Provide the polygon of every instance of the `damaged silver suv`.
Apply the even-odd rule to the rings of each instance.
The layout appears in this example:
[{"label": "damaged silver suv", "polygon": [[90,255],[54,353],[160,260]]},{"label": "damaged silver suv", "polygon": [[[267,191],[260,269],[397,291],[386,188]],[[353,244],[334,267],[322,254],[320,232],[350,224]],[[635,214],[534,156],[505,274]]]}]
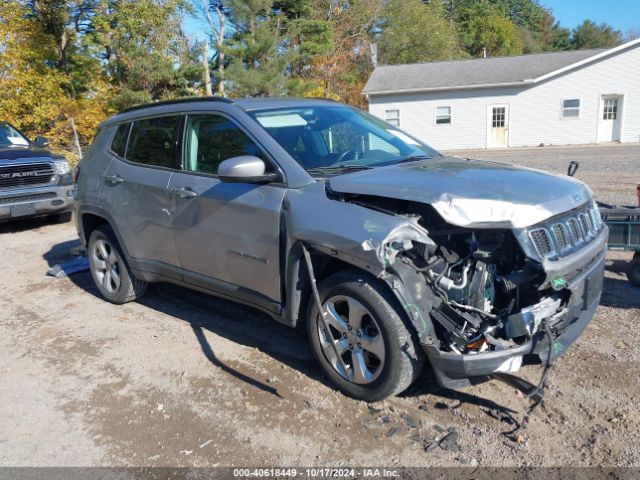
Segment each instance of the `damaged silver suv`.
[{"label": "damaged silver suv", "polygon": [[455,387],[481,381],[498,372],[515,372],[524,363],[550,364],[577,338],[593,316],[601,295],[607,232],[587,187],[575,179],[490,162],[445,157],[398,129],[359,110],[330,101],[289,99],[225,99],[205,98],[168,102],[129,109],[104,122],[80,167],[75,208],[79,236],[87,247],[92,277],[104,298],[117,304],[132,301],[144,293],[148,282],[173,282],[259,308],[288,326],[305,328],[315,357],[330,380],[347,395],[373,402],[402,391],[415,381],[426,357],[440,385]]}]

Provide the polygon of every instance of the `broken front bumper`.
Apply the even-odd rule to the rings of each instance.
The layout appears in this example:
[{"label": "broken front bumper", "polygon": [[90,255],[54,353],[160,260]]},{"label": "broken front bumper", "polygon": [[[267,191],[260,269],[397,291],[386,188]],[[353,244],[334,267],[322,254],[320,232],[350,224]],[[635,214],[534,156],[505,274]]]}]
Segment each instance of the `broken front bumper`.
[{"label": "broken front bumper", "polygon": [[549,349],[549,338],[542,329],[530,341],[517,347],[499,351],[488,351],[472,354],[462,354],[450,352],[442,352],[434,345],[423,345],[439,384],[445,387],[454,388],[485,381],[491,373],[508,371],[514,363],[517,367],[525,356],[546,364],[547,358],[551,354],[550,363],[559,357],[578,337],[587,326],[594,315],[600,301],[605,264],[607,229],[604,229],[587,249],[598,252],[591,260],[579,267],[571,278],[566,288],[570,290],[571,294],[569,301],[561,313],[548,320],[553,328],[560,330]]}]

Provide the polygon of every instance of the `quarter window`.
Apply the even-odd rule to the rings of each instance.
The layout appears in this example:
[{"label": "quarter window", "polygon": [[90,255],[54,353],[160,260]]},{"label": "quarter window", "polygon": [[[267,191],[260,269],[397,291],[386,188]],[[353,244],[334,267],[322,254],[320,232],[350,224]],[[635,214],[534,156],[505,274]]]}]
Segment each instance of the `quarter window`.
[{"label": "quarter window", "polygon": [[125,158],[135,163],[170,168],[178,168],[179,164],[177,152],[177,144],[179,128],[181,121],[181,116],[166,116],[144,119],[133,122],[126,150]]},{"label": "quarter window", "polygon": [[617,112],[618,100],[614,98],[604,99],[603,120],[617,120]]},{"label": "quarter window", "polygon": [[125,154],[129,129],[130,124],[122,124],[118,126],[115,134],[111,143],[111,149],[114,153],[123,158],[125,157]]},{"label": "quarter window", "polygon": [[262,153],[257,145],[236,125],[231,121],[219,115],[195,115],[188,116],[185,141],[185,153],[184,170],[189,171],[206,173],[216,175],[220,163],[227,159],[244,155],[258,156],[264,160]]},{"label": "quarter window", "polygon": [[436,107],[436,124],[451,124],[452,115],[451,114],[451,106],[443,106],[441,107]]},{"label": "quarter window", "polygon": [[390,124],[397,127],[400,125],[400,115],[399,110],[395,109],[393,110],[385,110],[385,121]]},{"label": "quarter window", "polygon": [[570,118],[579,117],[580,113],[580,99],[567,99],[563,100],[562,109],[562,118]]}]

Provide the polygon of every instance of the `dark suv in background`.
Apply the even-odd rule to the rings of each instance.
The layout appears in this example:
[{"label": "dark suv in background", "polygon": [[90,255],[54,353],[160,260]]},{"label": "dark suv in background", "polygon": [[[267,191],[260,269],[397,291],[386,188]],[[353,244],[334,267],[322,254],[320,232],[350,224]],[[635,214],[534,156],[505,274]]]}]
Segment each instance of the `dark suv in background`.
[{"label": "dark suv in background", "polygon": [[0,222],[19,218],[39,216],[53,216],[56,221],[70,221],[73,201],[73,180],[69,163],[62,157],[53,155],[45,148],[48,143],[43,137],[37,137],[33,143],[15,128],[6,122],[0,122]]},{"label": "dark suv in background", "polygon": [[91,274],[102,295],[113,303],[125,303],[143,295],[148,282],[173,282],[259,308],[284,324],[306,328],[312,350],[327,376],[345,393],[371,402],[404,391],[416,378],[426,356],[440,384],[452,387],[482,380],[495,372],[516,372],[523,363],[551,363],[576,339],[594,315],[601,294],[607,232],[587,187],[575,179],[495,163],[443,156],[400,130],[360,110],[329,101],[304,99],[224,99],[204,98],[144,106],[124,111],[103,123],[78,173],[76,213],[80,241],[87,245]]}]

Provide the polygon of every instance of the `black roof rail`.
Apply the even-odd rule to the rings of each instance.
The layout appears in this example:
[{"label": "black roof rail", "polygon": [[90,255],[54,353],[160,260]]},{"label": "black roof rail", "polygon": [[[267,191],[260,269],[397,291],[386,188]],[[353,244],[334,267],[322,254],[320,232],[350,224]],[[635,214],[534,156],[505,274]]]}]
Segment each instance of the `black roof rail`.
[{"label": "black roof rail", "polygon": [[193,96],[195,97],[187,97],[170,100],[162,101],[155,102],[146,104],[138,105],[121,110],[118,114],[121,114],[148,108],[159,106],[170,105],[195,102],[202,101],[208,101],[229,103],[233,103],[233,101],[227,98],[215,96],[205,96],[199,97]]}]

